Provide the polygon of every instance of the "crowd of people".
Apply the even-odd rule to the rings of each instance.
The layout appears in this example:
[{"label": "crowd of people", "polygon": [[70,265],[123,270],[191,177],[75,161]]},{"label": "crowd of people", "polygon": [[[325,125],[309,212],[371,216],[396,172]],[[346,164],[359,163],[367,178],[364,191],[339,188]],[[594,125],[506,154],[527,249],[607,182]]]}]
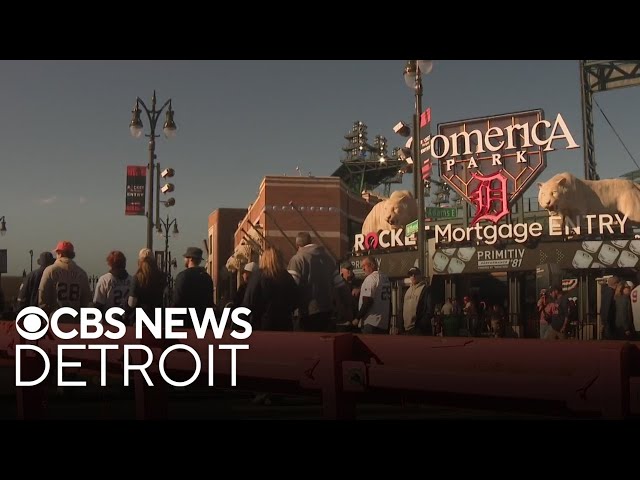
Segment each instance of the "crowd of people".
[{"label": "crowd of people", "polygon": [[[634,340],[637,335],[634,325],[631,303],[631,292],[634,286],[631,281],[623,281],[616,276],[610,276],[601,291],[600,315],[601,325],[600,335],[603,339],[614,340]],[[540,338],[551,340],[563,340],[571,337],[579,320],[577,298],[569,298],[560,286],[553,286],[548,289],[541,289],[537,305],[540,328]]]},{"label": "crowd of people", "polygon": [[[60,241],[55,248],[56,258],[49,252],[41,253],[38,260],[39,267],[26,276],[20,287],[17,300],[19,309],[31,306],[39,306],[47,315],[62,307],[69,307],[75,310],[92,306],[104,311],[113,307],[119,307],[126,311],[122,319],[127,324],[131,323],[136,308],[142,308],[149,317],[153,318],[155,309],[166,306],[179,307],[193,307],[200,315],[206,308],[214,307],[213,296],[213,282],[206,269],[200,266],[204,255],[200,248],[190,247],[183,256],[185,260],[185,269],[176,276],[170,305],[165,305],[166,275],[159,269],[151,250],[145,247],[139,252],[136,271],[132,276],[127,270],[127,259],[121,251],[111,251],[106,258],[108,272],[99,277],[92,296],[87,273],[74,260],[76,253],[73,244],[68,241]],[[185,326],[190,326],[190,316],[185,315]],[[60,321],[77,321],[71,317],[62,317]]]},{"label": "crowd of people", "polygon": [[[391,325],[391,284],[388,276],[379,271],[375,259],[365,256],[361,262],[365,277],[361,282],[355,279],[353,264],[349,262],[338,263],[323,246],[312,243],[310,234],[303,231],[296,236],[297,251],[285,267],[281,251],[268,246],[260,257],[259,264],[249,263],[245,266],[242,276],[243,281],[238,290],[232,306],[244,306],[251,310],[251,320],[253,327],[259,330],[289,330],[317,332],[327,332],[335,330],[352,331],[375,334],[387,334],[399,329]],[[416,326],[417,298],[414,310],[406,324],[407,332]]]},{"label": "crowd of people", "polygon": [[[436,335],[458,335],[461,329],[469,336],[504,337],[508,323],[503,306],[497,303],[489,306],[466,295],[461,303],[450,297],[442,304],[434,305],[431,289],[419,268],[413,267],[407,272],[408,284],[397,319],[392,313],[391,283],[387,275],[379,271],[375,257],[362,257],[361,264],[365,279],[356,279],[352,263],[348,261],[339,264],[323,246],[313,243],[308,232],[300,232],[296,238],[297,251],[286,266],[281,251],[267,246],[257,262],[246,263],[241,276],[242,280],[232,301],[226,307],[247,307],[251,312],[249,320],[255,330],[326,332],[335,331],[352,331],[371,334]],[[19,290],[17,307],[39,306],[48,314],[61,307],[79,308],[94,306],[104,311],[112,307],[120,307],[126,310],[122,320],[131,325],[135,308],[142,308],[151,318],[158,307],[193,307],[201,318],[206,308],[215,308],[213,280],[203,266],[203,250],[190,246],[184,254],[185,269],[176,276],[170,300],[166,300],[167,276],[159,269],[151,250],[144,247],[139,253],[135,272],[131,275],[127,269],[127,260],[121,251],[110,251],[106,259],[108,271],[98,279],[94,291],[90,289],[88,275],[75,261],[75,249],[70,241],[60,241],[55,248],[55,259],[51,252],[42,252],[37,262],[40,267],[26,276]],[[602,291],[601,305],[602,337],[608,339],[634,339],[636,335],[631,308],[630,293],[634,286],[612,275]],[[567,339],[577,316],[576,300],[567,297],[558,285],[541,291],[537,304],[541,339]],[[184,315],[184,327],[192,327],[190,315]],[[455,329],[445,332],[455,319]]]},{"label": "crowd of people", "polygon": [[285,267],[281,251],[268,246],[260,257],[259,264],[252,262],[246,264],[242,273],[242,281],[232,302],[225,306],[234,307],[243,306],[250,309],[252,326],[258,330],[303,331],[315,332],[352,331],[373,334],[399,334],[416,335],[432,333],[433,308],[430,291],[419,269],[411,268],[408,273],[411,283],[404,297],[402,319],[393,319],[391,300],[392,289],[389,277],[378,269],[378,264],[373,257],[363,257],[360,262],[365,275],[363,280],[355,279],[353,263],[346,261],[339,264],[323,246],[312,243],[311,236],[306,232],[300,232],[296,238],[297,251]]},{"label": "crowd of people", "polygon": [[625,282],[616,276],[613,276],[607,279],[607,287],[602,289],[601,304],[601,311],[602,335],[604,339],[625,340],[632,340],[638,337],[634,325],[631,303],[631,292],[634,287],[633,283],[629,281]]},{"label": "crowd of people", "polygon": [[433,330],[435,335],[447,335],[458,336],[462,330],[464,335],[475,337],[487,336],[496,338],[507,336],[506,330],[508,324],[504,308],[499,304],[488,305],[486,301],[479,301],[466,294],[461,302],[449,296],[443,304],[436,304],[433,321]]},{"label": "crowd of people", "polygon": [[[392,289],[388,276],[380,271],[374,257],[364,257],[361,262],[365,280],[356,280],[351,262],[338,263],[325,247],[313,243],[308,232],[300,232],[296,238],[297,252],[286,266],[281,251],[272,247],[265,248],[258,262],[246,263],[242,273],[242,281],[232,301],[226,307],[247,307],[251,312],[249,319],[254,330],[327,332],[338,330],[378,334],[398,333],[412,335],[433,333],[431,295],[420,270],[414,267],[408,273],[411,283],[404,297],[402,318],[392,322],[391,297]],[[37,261],[39,267],[24,278],[19,290],[17,301],[19,309],[36,305],[49,314],[65,306],[77,310],[87,307],[95,307],[105,311],[113,307],[120,307],[126,312],[121,319],[126,324],[132,324],[136,308],[142,308],[151,319],[158,307],[191,307],[196,309],[199,319],[206,308],[219,308],[214,303],[213,279],[201,265],[204,253],[198,247],[189,247],[184,254],[185,269],[176,276],[169,302],[167,302],[167,276],[160,270],[150,249],[144,248],[139,252],[135,271],[129,272],[125,255],[117,249],[108,253],[106,261],[108,271],[99,277],[92,292],[87,273],[77,264],[75,247],[70,241],[60,241],[53,252],[42,252]],[[184,327],[192,327],[190,315],[184,315]],[[61,321],[76,322],[76,318],[62,316]]]}]

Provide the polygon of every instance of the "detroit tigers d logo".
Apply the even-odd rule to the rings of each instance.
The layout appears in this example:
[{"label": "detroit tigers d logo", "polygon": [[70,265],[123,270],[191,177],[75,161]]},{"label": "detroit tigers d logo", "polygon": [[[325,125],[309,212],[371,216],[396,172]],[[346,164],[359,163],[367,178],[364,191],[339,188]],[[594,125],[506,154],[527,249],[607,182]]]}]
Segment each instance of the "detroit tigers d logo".
[{"label": "detroit tigers d logo", "polygon": [[507,179],[500,171],[489,176],[473,173],[472,177],[479,182],[475,190],[469,194],[469,198],[476,208],[476,212],[470,224],[472,226],[481,220],[486,220],[497,224],[500,219],[509,214],[509,205],[507,193]]}]

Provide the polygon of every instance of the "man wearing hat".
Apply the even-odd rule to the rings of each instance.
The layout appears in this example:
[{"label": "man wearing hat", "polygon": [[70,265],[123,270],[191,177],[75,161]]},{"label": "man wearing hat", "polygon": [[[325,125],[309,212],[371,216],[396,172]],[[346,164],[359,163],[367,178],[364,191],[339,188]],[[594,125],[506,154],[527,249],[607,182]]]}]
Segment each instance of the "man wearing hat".
[{"label": "man wearing hat", "polygon": [[38,290],[45,268],[54,263],[55,260],[51,252],[46,251],[41,253],[37,261],[39,268],[29,273],[24,280],[20,287],[17,300],[20,309],[30,306],[38,306]]},{"label": "man wearing hat", "polygon": [[430,290],[422,276],[420,269],[416,267],[411,267],[407,274],[411,284],[404,296],[403,309],[404,333],[408,335],[426,335],[430,333],[431,329],[431,320],[434,314]]},{"label": "man wearing hat", "polygon": [[362,282],[357,280],[355,277],[353,264],[348,260],[340,263],[340,273],[345,282],[349,288],[349,290],[354,297],[359,297],[359,289]]},{"label": "man wearing hat", "polygon": [[[196,247],[189,247],[183,256],[185,259],[185,265],[186,269],[179,273],[175,279],[172,307],[181,308],[195,308],[199,318],[201,321],[207,308],[212,308],[215,306],[213,300],[213,282],[211,277],[207,272],[205,268],[200,266],[203,259],[203,253],[201,249]],[[184,326],[191,329],[193,325],[189,312],[184,317]]]},{"label": "man wearing hat", "polygon": [[357,279],[353,271],[353,265],[350,261],[346,260],[340,264],[340,275],[347,287],[345,291],[341,290],[337,291],[343,296],[342,300],[336,297],[336,310],[338,314],[337,324],[343,327],[347,326],[347,330],[352,330],[351,322],[358,313],[358,304],[360,297],[360,288],[362,285],[362,281]]},{"label": "man wearing hat", "polygon": [[[76,310],[89,306],[91,300],[88,274],[74,262],[75,252],[73,244],[68,241],[60,241],[55,248],[56,258],[55,262],[45,268],[39,286],[39,306],[48,314],[62,307],[69,307]],[[75,320],[69,320],[77,323],[80,318],[75,316]]]}]

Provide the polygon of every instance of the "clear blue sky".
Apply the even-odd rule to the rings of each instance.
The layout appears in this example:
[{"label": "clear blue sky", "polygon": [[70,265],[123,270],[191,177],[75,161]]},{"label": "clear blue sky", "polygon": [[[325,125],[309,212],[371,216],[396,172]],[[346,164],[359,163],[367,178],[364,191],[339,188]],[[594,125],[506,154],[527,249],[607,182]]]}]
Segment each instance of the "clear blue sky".
[{"label": "clear blue sky", "polygon": [[[146,218],[124,216],[126,166],[147,164],[147,140],[131,138],[128,127],[137,95],[149,105],[154,88],[160,104],[172,97],[178,135],[169,141],[162,137],[157,142],[157,162],[175,168],[176,205],[167,211],[177,218],[182,236],[170,244],[175,256],[191,245],[200,247],[207,234],[207,216],[219,207],[247,207],[255,198],[262,177],[269,174],[296,175],[296,166],[313,175],[330,175],[339,165],[345,135],[355,120],[366,122],[371,142],[377,133],[388,137],[390,147],[402,145],[391,129],[400,120],[410,121],[414,100],[402,77],[405,60],[377,61],[0,61],[0,90],[3,95],[0,134],[2,165],[0,196],[0,216],[6,216],[8,233],[0,239],[0,248],[8,249],[8,274],[17,275],[29,267],[29,248],[34,250],[34,263],[40,251],[53,249],[57,241],[65,238],[75,243],[78,263],[91,275],[106,272],[105,256],[112,249],[120,249],[129,257],[129,271],[135,270],[136,253],[146,242]],[[436,61],[432,73],[424,78],[424,105],[432,107],[432,122],[436,123],[543,107],[548,119],[561,112],[577,142],[583,147],[581,120],[578,61],[442,61]],[[640,87],[596,94],[596,98],[635,157],[640,157],[640,137],[635,116],[640,106]],[[596,107],[595,111],[597,168],[602,178],[618,176],[636,168]],[[542,181],[563,170],[583,176],[583,149],[550,153]],[[164,240],[154,236],[154,248],[162,248]]]}]

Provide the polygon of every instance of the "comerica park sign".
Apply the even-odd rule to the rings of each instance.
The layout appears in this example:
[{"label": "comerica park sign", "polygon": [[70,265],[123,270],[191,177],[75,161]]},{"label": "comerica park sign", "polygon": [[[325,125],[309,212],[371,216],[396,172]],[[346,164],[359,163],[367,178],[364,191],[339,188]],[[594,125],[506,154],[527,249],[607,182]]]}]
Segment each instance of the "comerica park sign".
[{"label": "comerica park sign", "polygon": [[439,124],[439,133],[432,138],[432,157],[439,161],[441,179],[448,184],[464,199],[475,208],[475,214],[470,223],[472,226],[481,221],[488,221],[496,224],[511,211],[511,206],[536,179],[546,167],[546,153],[555,149],[556,141],[566,142],[566,149],[579,148],[560,113],[553,123],[544,119],[543,110],[534,110]]}]

